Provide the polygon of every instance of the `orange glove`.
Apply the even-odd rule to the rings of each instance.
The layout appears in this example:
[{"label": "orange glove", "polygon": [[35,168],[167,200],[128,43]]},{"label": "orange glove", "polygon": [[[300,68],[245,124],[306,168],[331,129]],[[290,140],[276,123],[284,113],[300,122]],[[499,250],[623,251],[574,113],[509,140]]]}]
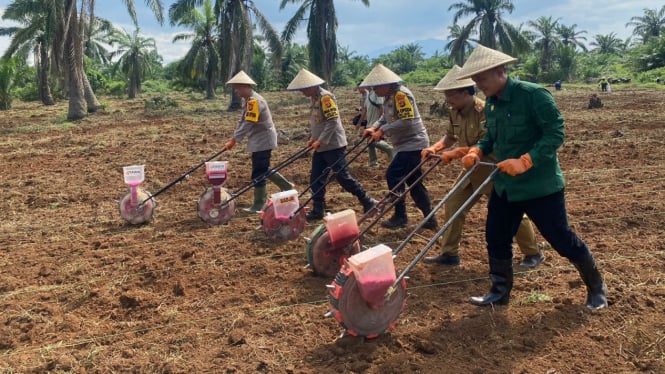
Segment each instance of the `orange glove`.
[{"label": "orange glove", "polygon": [[431,155],[435,154],[442,150],[444,146],[442,141],[438,141],[433,145],[422,150],[421,153],[421,160],[425,160],[427,158]]},{"label": "orange glove", "polygon": [[307,146],[311,149],[317,150],[321,145],[321,141],[317,140],[312,142]]},{"label": "orange glove", "polygon": [[233,138],[230,139],[230,140],[225,143],[224,148],[226,150],[230,150],[235,146],[236,142],[237,141]]},{"label": "orange glove", "polygon": [[466,155],[469,150],[469,147],[458,147],[448,151],[446,151],[441,154],[441,159],[444,165],[449,164],[452,160],[461,158]]},{"label": "orange glove", "polygon": [[473,147],[471,148],[470,148],[466,155],[462,157],[462,163],[465,169],[469,169],[479,162],[483,154],[481,149],[477,147]]},{"label": "orange glove", "polygon": [[511,176],[514,176],[522,174],[529,170],[533,165],[532,159],[528,153],[524,153],[520,158],[507,159],[498,163],[497,162],[497,167],[503,172]]},{"label": "orange glove", "polygon": [[378,130],[374,131],[371,137],[371,142],[377,142],[381,141],[382,137],[384,136],[384,132],[383,130],[379,128]]},{"label": "orange glove", "polygon": [[372,137],[376,130],[376,128],[372,127],[368,127],[363,131],[362,136],[364,138],[368,138]]}]

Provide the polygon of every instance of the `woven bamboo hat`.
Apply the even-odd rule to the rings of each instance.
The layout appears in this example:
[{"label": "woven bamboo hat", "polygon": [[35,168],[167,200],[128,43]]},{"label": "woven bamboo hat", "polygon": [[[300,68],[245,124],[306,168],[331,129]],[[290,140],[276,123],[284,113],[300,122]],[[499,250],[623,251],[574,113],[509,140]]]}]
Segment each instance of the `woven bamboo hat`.
[{"label": "woven bamboo hat", "polygon": [[299,72],[290,83],[287,88],[288,91],[300,90],[311,87],[318,86],[326,82],[323,79],[317,76],[306,69],[302,68]]},{"label": "woven bamboo hat", "polygon": [[241,70],[240,72],[239,72],[228,81],[226,83],[227,85],[238,84],[245,84],[255,86],[257,85],[256,82],[251,79],[245,72]]},{"label": "woven bamboo hat", "polygon": [[444,91],[448,90],[452,90],[474,86],[475,84],[473,80],[469,78],[462,79],[458,79],[459,72],[463,69],[457,65],[454,65],[442,79],[438,83],[434,88],[434,90],[440,90]]},{"label": "woven bamboo hat", "polygon": [[378,63],[370,72],[366,77],[359,85],[359,87],[370,87],[402,82],[403,80],[395,73],[380,63]]},{"label": "woven bamboo hat", "polygon": [[473,51],[466,62],[463,66],[458,76],[458,79],[464,79],[499,66],[516,62],[518,59],[493,49],[488,48],[481,45],[478,45]]}]

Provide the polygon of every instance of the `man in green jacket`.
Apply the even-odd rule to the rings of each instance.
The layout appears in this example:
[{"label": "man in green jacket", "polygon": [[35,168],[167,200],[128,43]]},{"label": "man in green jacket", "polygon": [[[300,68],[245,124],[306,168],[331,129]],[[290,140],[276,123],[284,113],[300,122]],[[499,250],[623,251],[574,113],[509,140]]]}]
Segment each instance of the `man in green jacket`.
[{"label": "man in green jacket", "polygon": [[471,298],[471,303],[481,306],[508,303],[513,283],[512,252],[512,241],[524,213],[528,216],[544,237],[560,255],[567,258],[578,270],[587,288],[586,306],[590,309],[607,308],[607,288],[588,247],[571,229],[568,225],[564,191],[564,179],[560,168],[557,152],[565,137],[563,118],[551,94],[541,86],[508,78],[503,66],[518,59],[480,45],[472,53],[459,74],[458,79],[471,78],[487,98],[485,109],[487,133],[462,159],[463,167],[470,168],[485,155],[494,152],[500,172],[494,179],[493,190],[489,201],[486,225],[486,237],[490,268],[491,290],[484,296]]}]

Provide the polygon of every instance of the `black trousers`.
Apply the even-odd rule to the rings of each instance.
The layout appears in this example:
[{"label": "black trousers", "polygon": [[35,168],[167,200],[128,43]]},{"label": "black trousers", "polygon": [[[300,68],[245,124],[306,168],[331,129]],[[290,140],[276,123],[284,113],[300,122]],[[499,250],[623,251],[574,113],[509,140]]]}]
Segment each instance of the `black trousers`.
[{"label": "black trousers", "polygon": [[[386,173],[386,178],[389,189],[391,190],[408,174],[417,167],[421,160],[421,150],[416,151],[398,152],[388,167]],[[426,215],[431,211],[431,201],[427,190],[421,180],[410,189],[410,194],[418,208]],[[406,208],[404,199],[400,199],[395,206],[395,215],[399,217],[406,218]],[[412,183],[423,174],[419,168],[405,183],[410,186],[414,184]],[[404,191],[406,187],[403,183],[395,192],[400,193]]]},{"label": "black trousers", "polygon": [[252,160],[252,168],[251,177],[252,181],[256,181],[255,187],[262,187],[266,185],[266,179],[265,177],[269,170],[270,166],[271,150],[264,150],[266,151],[253,152],[251,156]]},{"label": "black trousers", "polygon": [[567,258],[574,263],[582,262],[592,256],[586,244],[573,232],[568,223],[563,190],[547,196],[519,202],[510,202],[503,196],[499,196],[494,189],[489,199],[486,226],[486,238],[489,257],[501,260],[512,259],[512,241],[518,229],[524,213],[528,216],[544,237],[560,255]]},{"label": "black trousers", "polygon": [[312,158],[312,165],[310,177],[310,183],[314,204],[321,204],[325,203],[326,184],[330,170],[328,167],[331,167],[332,171],[336,173],[336,179],[343,189],[357,197],[362,198],[366,193],[358,181],[350,175],[346,166],[345,151],[345,147],[322,152],[315,152]]}]

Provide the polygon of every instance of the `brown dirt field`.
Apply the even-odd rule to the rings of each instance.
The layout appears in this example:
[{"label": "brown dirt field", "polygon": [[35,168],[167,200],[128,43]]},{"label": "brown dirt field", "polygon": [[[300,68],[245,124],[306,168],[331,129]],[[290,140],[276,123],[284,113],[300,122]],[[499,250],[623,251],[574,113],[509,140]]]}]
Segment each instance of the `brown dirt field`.
[{"label": "brown dirt field", "polygon": [[[469,215],[462,245],[462,266],[450,270],[419,264],[408,275],[408,304],[393,330],[374,339],[345,336],[335,319],[322,317],[329,309],[326,286],[332,280],[313,276],[305,267],[305,242],[302,238],[284,243],[271,242],[256,228],[260,219],[238,211],[228,225],[210,226],[196,217],[196,199],[209,185],[201,169],[160,196],[152,223],[132,227],[118,215],[118,201],[126,192],[121,166],[146,164],[145,188],[153,193],[217,151],[231,135],[239,114],[225,112],[228,96],[209,103],[196,94],[173,95],[181,106],[165,113],[144,113],[142,100],[102,99],[108,110],[76,123],[65,123],[67,102],[48,108],[32,103],[16,102],[14,108],[1,114],[0,245],[0,371],[7,373],[108,373],[131,372],[181,373],[208,372],[233,373],[596,373],[665,373],[665,225],[665,103],[662,90],[615,86],[612,93],[602,95],[604,109],[586,110],[591,88],[573,88],[553,93],[567,121],[567,141],[558,152],[567,181],[567,205],[571,225],[591,247],[609,287],[610,309],[590,313],[584,306],[585,289],[574,268],[545,245],[547,261],[535,271],[517,273],[510,306],[480,309],[466,302],[469,296],[483,294],[488,288],[486,252],[483,241],[484,203],[478,204]],[[273,157],[273,165],[304,147],[307,124],[307,103],[299,93],[265,93],[282,137]],[[377,198],[385,194],[384,167],[368,169],[366,153],[350,169]],[[249,158],[242,145],[222,157],[230,162],[229,189],[236,189],[249,181]],[[433,142],[441,137],[443,120],[429,115],[428,107],[438,97],[428,88],[413,88]],[[425,182],[436,201],[445,195],[460,168],[457,163],[430,174]],[[358,202],[333,182],[328,193],[329,204],[336,211],[350,207],[360,212]],[[366,245],[383,243],[395,248],[409,231],[390,232],[379,228],[368,234]],[[297,161],[282,172],[302,189],[308,182],[309,159]],[[349,135],[356,93],[348,88],[336,90]],[[407,265],[427,241],[418,237],[395,259],[398,269]],[[250,204],[251,192],[238,198],[239,208]],[[420,217],[408,199],[412,224]],[[309,236],[315,225],[307,225],[301,237]]]}]

